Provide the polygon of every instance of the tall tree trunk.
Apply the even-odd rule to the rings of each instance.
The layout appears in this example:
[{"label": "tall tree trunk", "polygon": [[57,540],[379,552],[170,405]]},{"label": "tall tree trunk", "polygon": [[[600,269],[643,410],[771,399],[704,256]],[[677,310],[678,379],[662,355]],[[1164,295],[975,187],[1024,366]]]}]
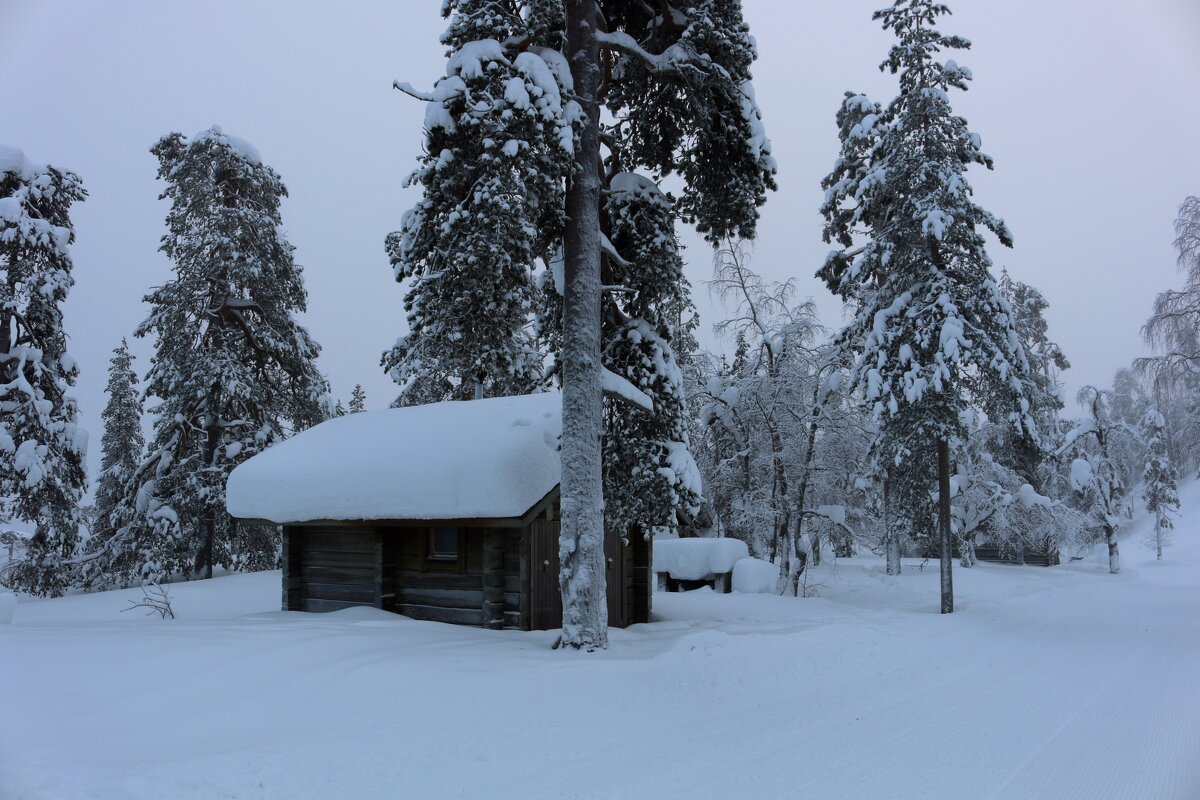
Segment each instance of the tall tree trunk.
[{"label": "tall tree trunk", "polygon": [[945,438],[938,440],[939,521],[940,544],[941,614],[953,613],[954,607],[952,576],[952,546],[949,449],[948,442]]},{"label": "tall tree trunk", "polygon": [[[822,384],[819,379],[813,392],[812,410],[807,431],[805,457],[800,476],[800,484],[797,491],[799,511],[797,522],[797,537],[798,541],[804,525],[804,516],[803,511],[806,507],[808,491],[813,462],[815,458],[815,442],[822,405],[820,401],[820,392]],[[812,562],[814,566],[820,566],[820,549],[819,534],[815,532],[810,535],[810,551],[812,555]]]},{"label": "tall tree trunk", "polygon": [[1156,514],[1155,531],[1156,553],[1156,560],[1162,561],[1163,542],[1162,538],[1161,515]]},{"label": "tall tree trunk", "polygon": [[561,445],[562,477],[561,491],[560,582],[564,622],[559,645],[590,650],[607,648],[607,607],[605,589],[602,460],[603,401],[601,387],[601,302],[599,201],[599,108],[597,100],[601,77],[600,50],[595,34],[599,23],[596,0],[570,0],[566,3],[567,51],[577,98],[585,114],[565,201],[568,219],[565,235],[565,286],[563,320],[563,419]]},{"label": "tall tree trunk", "polygon": [[898,533],[892,523],[890,511],[890,478],[885,478],[884,485],[884,514],[886,561],[886,573],[893,576],[901,574],[900,545]]},{"label": "tall tree trunk", "polygon": [[1105,528],[1106,541],[1108,549],[1109,563],[1109,568],[1110,574],[1118,574],[1120,569],[1120,562],[1118,546],[1115,536],[1115,532],[1111,526],[1106,525]]},{"label": "tall tree trunk", "polygon": [[[213,562],[214,544],[216,532],[216,513],[211,504],[206,504],[203,523],[204,529],[204,542],[201,555],[204,577],[209,579],[213,578]],[[221,437],[221,429],[218,415],[209,413],[206,424],[205,464],[211,469],[214,465],[216,453]]]}]

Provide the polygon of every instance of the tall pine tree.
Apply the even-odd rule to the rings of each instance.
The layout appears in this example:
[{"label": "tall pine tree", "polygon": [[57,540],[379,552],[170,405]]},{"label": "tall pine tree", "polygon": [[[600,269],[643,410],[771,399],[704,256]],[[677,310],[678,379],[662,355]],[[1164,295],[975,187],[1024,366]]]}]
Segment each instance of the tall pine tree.
[{"label": "tall pine tree", "polygon": [[1016,328],[1016,317],[992,275],[982,230],[990,230],[1007,247],[1013,240],[1005,224],[975,203],[965,174],[971,165],[993,166],[976,135],[951,108],[949,90],[965,90],[972,73],[952,60],[939,61],[941,51],[969,48],[966,39],[942,34],[935,25],[950,9],[932,0],[899,0],[873,16],[898,39],[880,68],[898,76],[900,92],[884,109],[859,95],[848,94],[838,115],[843,152],[824,181],[825,240],[837,245],[818,274],[832,291],[854,305],[854,316],[839,338],[857,356],[850,379],[883,421],[878,451],[890,474],[889,484],[918,508],[909,513],[918,520],[932,517],[919,508],[930,488],[923,477],[932,470],[893,469],[909,461],[931,466],[936,451],[941,504],[943,612],[952,611],[948,522],[949,440],[965,435],[961,414],[971,407],[981,408],[992,419],[1008,422],[1019,436],[1037,437],[1027,386],[1030,365]]},{"label": "tall pine tree", "polygon": [[161,198],[171,201],[160,250],[174,263],[172,279],[146,296],[152,310],[136,334],[156,338],[156,353],[146,378],[156,420],[153,439],[126,495],[125,524],[108,549],[128,548],[136,554],[136,577],[151,580],[190,570],[211,577],[214,564],[246,570],[273,567],[278,549],[276,529],[238,525],[225,510],[225,482],[237,465],[294,431],[308,427],[326,417],[328,385],[314,364],[320,348],[294,319],[307,305],[302,276],[282,227],[280,200],[288,193],[282,181],[249,144],[214,127],[190,139],[173,132],[151,148],[159,160],[158,177],[167,184]]},{"label": "tall pine tree", "polygon": [[[555,48],[562,46],[561,10],[555,3],[508,0],[446,0],[442,11],[451,21],[441,40],[448,47],[446,74],[428,94],[398,83],[397,88],[427,101],[425,155],[407,183],[421,185],[423,196],[403,218],[401,230],[388,236],[387,249],[397,281],[410,281],[405,300],[409,330],[383,358],[383,365],[402,387],[396,405],[530,392],[541,380],[541,361],[532,334],[534,261],[547,259],[564,226],[563,178],[570,162],[573,141],[571,104],[564,97],[569,75]],[[520,47],[507,48],[500,42],[519,41]]]},{"label": "tall pine tree", "polygon": [[[658,8],[621,0],[472,0],[448,0],[448,74],[427,94],[400,83],[402,90],[428,101],[426,155],[415,177],[424,185],[424,197],[389,243],[398,277],[416,277],[407,300],[411,331],[384,360],[402,385],[401,402],[522,390],[535,371],[522,371],[528,349],[525,271],[538,259],[550,264],[538,328],[544,343],[560,355],[554,368],[564,395],[562,561],[563,643],[577,648],[606,646],[603,579],[604,475],[609,475],[611,515],[646,531],[675,527],[699,499],[695,468],[688,449],[674,336],[690,340],[687,289],[681,279],[673,226],[676,216],[693,223],[714,241],[731,234],[751,234],[767,189],[773,186],[774,165],[749,82],[754,47],[736,0],[701,0],[684,8],[667,3]],[[682,174],[685,188],[677,201],[660,192],[658,178]],[[610,444],[620,439],[622,451],[604,454],[600,445],[607,421]],[[612,114],[601,129],[600,105]]]},{"label": "tall pine tree", "polygon": [[70,250],[75,234],[70,218],[71,206],[87,197],[81,181],[74,173],[51,166],[34,165],[16,148],[0,145],[0,497],[9,499],[0,505],[2,513],[34,523],[35,529],[24,558],[11,572],[11,587],[37,595],[61,595],[71,582],[71,560],[79,544],[80,500],[86,488],[85,466],[87,433],[80,425],[76,400],[69,394],[77,378],[77,366],[68,352],[61,308],[73,283]]},{"label": "tall pine tree", "polygon": [[129,351],[127,341],[123,339],[110,361],[106,393],[108,400],[102,414],[104,429],[101,440],[102,461],[95,497],[96,511],[95,530],[88,549],[94,551],[101,549],[116,531],[116,511],[126,487],[142,460],[145,443],[142,427],[143,406],[137,387],[138,379],[133,368],[134,357]]}]

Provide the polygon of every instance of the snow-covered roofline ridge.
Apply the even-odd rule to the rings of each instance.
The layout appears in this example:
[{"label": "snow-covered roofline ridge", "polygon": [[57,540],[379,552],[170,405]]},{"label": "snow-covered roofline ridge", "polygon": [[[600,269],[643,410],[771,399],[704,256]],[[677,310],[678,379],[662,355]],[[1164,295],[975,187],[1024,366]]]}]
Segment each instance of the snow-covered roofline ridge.
[{"label": "snow-covered roofline ridge", "polygon": [[347,415],[326,421],[270,448],[239,466],[228,478],[226,508],[234,517],[283,523],[366,520],[508,519],[521,517],[558,487],[561,471],[557,447],[561,426],[561,396],[557,391],[538,394],[468,401],[455,401]]}]

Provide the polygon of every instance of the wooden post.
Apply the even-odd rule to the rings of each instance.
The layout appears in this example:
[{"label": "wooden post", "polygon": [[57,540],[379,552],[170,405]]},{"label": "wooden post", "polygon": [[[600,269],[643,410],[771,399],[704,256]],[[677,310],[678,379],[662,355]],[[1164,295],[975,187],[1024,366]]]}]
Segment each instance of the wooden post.
[{"label": "wooden post", "polygon": [[949,452],[948,441],[943,438],[938,441],[939,518],[940,538],[941,611],[941,614],[953,613],[952,560],[951,509],[949,461]]},{"label": "wooden post", "polygon": [[483,627],[491,629],[502,629],[504,622],[504,564],[503,531],[495,528],[486,528],[483,534],[483,572],[482,576],[483,594],[482,608],[483,612]]}]

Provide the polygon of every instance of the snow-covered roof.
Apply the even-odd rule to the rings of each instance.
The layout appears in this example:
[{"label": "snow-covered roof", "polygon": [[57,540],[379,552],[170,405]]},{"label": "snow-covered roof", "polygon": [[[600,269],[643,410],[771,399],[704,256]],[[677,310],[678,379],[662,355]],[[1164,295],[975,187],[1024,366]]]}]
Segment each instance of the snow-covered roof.
[{"label": "snow-covered roof", "polygon": [[323,520],[412,520],[510,518],[523,516],[559,484],[561,467],[556,445],[561,429],[561,396],[557,391],[540,394],[442,403],[352,414],[331,419],[267,449],[236,468],[228,479],[226,505],[234,517],[289,523]]}]

